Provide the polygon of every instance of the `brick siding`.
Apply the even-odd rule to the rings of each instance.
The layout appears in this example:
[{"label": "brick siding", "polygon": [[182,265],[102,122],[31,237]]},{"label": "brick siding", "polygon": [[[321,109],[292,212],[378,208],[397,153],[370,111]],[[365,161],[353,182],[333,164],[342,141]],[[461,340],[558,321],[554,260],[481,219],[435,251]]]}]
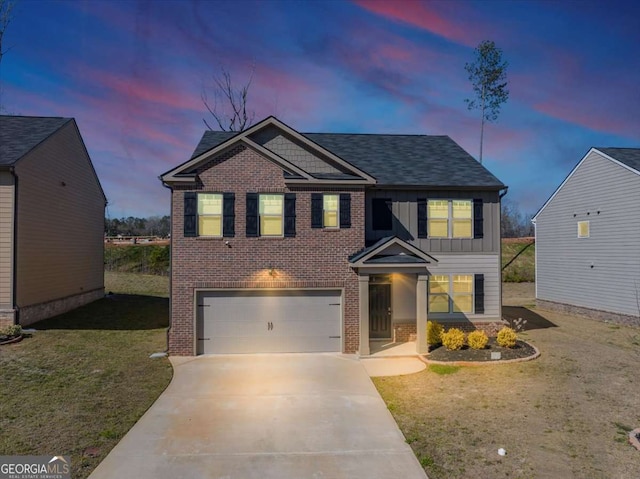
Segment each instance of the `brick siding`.
[{"label": "brick siding", "polygon": [[[351,193],[351,228],[336,230],[311,229],[311,194],[328,190],[305,187],[286,187],[281,167],[241,144],[219,155],[198,169],[198,184],[174,186],[172,194],[172,222],[171,327],[169,333],[169,352],[173,355],[195,355],[195,329],[194,296],[196,289],[217,288],[344,288],[344,311],[343,324],[344,352],[351,353],[358,349],[359,339],[358,277],[349,266],[348,256],[364,247],[364,191],[362,187],[334,190]],[[183,230],[184,191],[214,192],[235,192],[235,238],[185,238]],[[292,238],[246,238],[245,231],[246,193],[296,193],[296,236]],[[275,277],[269,274],[269,268],[275,268]]]}]

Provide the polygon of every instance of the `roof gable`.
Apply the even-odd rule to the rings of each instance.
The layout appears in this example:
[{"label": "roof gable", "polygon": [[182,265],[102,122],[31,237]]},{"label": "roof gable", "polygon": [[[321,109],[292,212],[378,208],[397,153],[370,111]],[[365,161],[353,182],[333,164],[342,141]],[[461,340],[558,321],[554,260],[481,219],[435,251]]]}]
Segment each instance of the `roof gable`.
[{"label": "roof gable", "polygon": [[437,260],[413,245],[396,236],[390,236],[381,239],[372,245],[351,256],[349,260],[353,268],[372,266],[396,266],[401,265],[405,267],[424,267],[428,264],[437,262]]},{"label": "roof gable", "polygon": [[0,166],[12,166],[23,157],[61,128],[63,126],[73,119],[69,118],[53,117],[38,117],[14,116],[0,115]]},{"label": "roof gable", "polygon": [[559,192],[591,154],[594,153],[605,159],[634,173],[640,175],[640,149],[636,148],[598,148],[592,147],[583,157],[556,189],[533,217],[531,221],[535,223],[537,218],[547,206],[556,196]]},{"label": "roof gable", "polygon": [[269,117],[243,132],[205,132],[191,159],[179,166],[161,175],[161,179],[165,182],[193,181],[197,167],[207,161],[213,156],[238,144],[243,144],[282,167],[285,179],[288,183],[331,182],[348,182],[354,184],[376,183],[372,177],[307,138],[273,117]]}]

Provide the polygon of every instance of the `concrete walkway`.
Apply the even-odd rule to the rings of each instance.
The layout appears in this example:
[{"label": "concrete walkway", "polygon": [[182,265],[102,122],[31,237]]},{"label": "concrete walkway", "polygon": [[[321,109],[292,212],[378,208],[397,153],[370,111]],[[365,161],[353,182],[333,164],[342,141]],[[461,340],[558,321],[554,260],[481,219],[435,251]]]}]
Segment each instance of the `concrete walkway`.
[{"label": "concrete walkway", "polygon": [[91,475],[91,479],[132,477],[137,479],[212,478],[229,479],[346,478],[381,478],[426,479],[425,474],[372,383],[362,363],[352,356],[331,354],[202,356],[195,358],[172,358],[174,377],[168,388]]}]

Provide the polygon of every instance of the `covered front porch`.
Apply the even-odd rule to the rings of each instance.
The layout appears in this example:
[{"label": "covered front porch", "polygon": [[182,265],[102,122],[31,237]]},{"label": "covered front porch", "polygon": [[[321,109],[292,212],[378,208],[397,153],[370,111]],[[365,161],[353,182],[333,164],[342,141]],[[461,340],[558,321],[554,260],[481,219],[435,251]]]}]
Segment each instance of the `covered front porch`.
[{"label": "covered front porch", "polygon": [[434,258],[408,243],[396,237],[388,237],[381,240],[351,258],[351,265],[358,274],[359,288],[359,329],[360,335],[359,356],[402,356],[428,353],[428,347],[426,335],[427,307],[428,265],[437,262]]}]

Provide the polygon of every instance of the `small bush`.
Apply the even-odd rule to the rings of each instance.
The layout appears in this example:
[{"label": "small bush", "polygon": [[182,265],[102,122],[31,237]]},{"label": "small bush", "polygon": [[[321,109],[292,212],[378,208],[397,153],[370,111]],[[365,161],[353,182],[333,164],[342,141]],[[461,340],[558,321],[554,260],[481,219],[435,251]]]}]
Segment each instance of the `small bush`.
[{"label": "small bush", "polygon": [[464,332],[456,328],[452,328],[447,331],[441,334],[442,343],[446,348],[448,350],[457,350],[461,349],[464,345],[465,341],[465,336]]},{"label": "small bush", "polygon": [[428,345],[433,346],[439,345],[442,341],[441,336],[443,332],[443,327],[438,323],[434,321],[427,321],[427,341]]},{"label": "small bush", "polygon": [[20,325],[11,325],[3,328],[0,328],[0,336],[12,337],[16,337],[21,335],[22,333],[22,329]]},{"label": "small bush", "polygon": [[504,327],[498,332],[496,340],[499,345],[503,347],[512,348],[515,346],[517,339],[517,334],[512,328],[508,327]]},{"label": "small bush", "polygon": [[485,348],[488,342],[488,338],[485,332],[481,330],[476,330],[468,334],[467,339],[467,343],[470,348],[480,350]]}]

